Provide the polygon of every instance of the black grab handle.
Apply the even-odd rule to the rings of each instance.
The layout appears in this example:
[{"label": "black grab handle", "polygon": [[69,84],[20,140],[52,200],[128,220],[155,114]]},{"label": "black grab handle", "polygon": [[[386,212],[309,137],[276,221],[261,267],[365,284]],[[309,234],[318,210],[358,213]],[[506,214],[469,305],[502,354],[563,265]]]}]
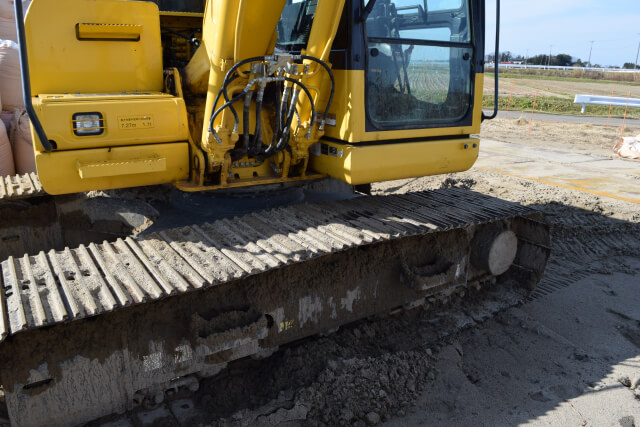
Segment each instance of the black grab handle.
[{"label": "black grab handle", "polygon": [[48,139],[40,121],[34,110],[31,97],[31,91],[29,70],[25,32],[24,25],[24,20],[22,0],[14,0],[14,6],[16,25],[16,29],[18,38],[21,76],[22,80],[22,92],[26,111],[30,119],[36,133],[46,153],[53,150],[53,146]]},{"label": "black grab handle", "polygon": [[500,19],[500,0],[496,0],[496,35],[495,42],[494,69],[495,75],[494,108],[492,115],[485,115],[483,111],[482,116],[482,120],[487,120],[493,119],[497,116],[498,112],[498,94],[499,72],[499,62],[500,58],[499,49]]}]

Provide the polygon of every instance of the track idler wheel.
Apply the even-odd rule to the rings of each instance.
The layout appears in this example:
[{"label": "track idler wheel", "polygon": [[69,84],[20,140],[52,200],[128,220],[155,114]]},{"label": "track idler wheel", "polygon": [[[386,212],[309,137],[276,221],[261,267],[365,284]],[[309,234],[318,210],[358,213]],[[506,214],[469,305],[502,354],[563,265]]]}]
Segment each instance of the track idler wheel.
[{"label": "track idler wheel", "polygon": [[518,239],[516,235],[513,231],[499,227],[490,226],[484,228],[477,233],[474,237],[471,244],[471,263],[477,268],[489,272],[495,276],[505,273],[513,263],[517,253],[518,245]]}]

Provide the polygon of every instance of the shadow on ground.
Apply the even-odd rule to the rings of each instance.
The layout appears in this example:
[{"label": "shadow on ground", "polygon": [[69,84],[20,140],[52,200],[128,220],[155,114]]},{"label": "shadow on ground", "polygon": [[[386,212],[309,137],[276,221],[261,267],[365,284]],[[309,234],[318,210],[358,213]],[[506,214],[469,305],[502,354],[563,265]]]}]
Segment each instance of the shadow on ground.
[{"label": "shadow on ground", "polygon": [[200,419],[223,421],[232,425],[291,422],[304,424],[359,425],[387,422],[391,425],[513,425],[523,423],[565,425],[629,425],[640,420],[640,401],[635,399],[632,391],[618,382],[619,376],[640,377],[640,295],[637,276],[640,271],[640,225],[603,214],[557,203],[534,206],[545,214],[552,226],[552,255],[544,277],[536,293],[521,305],[502,312],[487,321],[476,323],[469,307],[462,307],[440,314],[417,309],[381,319],[364,320],[348,326],[327,337],[318,337],[286,347],[268,359],[259,361],[245,360],[232,364],[227,372],[203,382],[196,406]]}]

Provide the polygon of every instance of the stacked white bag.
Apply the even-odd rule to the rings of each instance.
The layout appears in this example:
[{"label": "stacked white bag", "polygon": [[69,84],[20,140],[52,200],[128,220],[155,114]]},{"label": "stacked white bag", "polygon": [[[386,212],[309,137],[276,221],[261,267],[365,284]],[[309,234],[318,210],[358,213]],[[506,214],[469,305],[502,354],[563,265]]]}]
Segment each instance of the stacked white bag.
[{"label": "stacked white bag", "polygon": [[10,143],[4,123],[1,119],[0,121],[0,180],[3,176],[14,175],[15,171],[12,151],[12,147]]},{"label": "stacked white bag", "polygon": [[30,123],[29,117],[25,111],[16,110],[11,127],[10,138],[12,143],[15,162],[15,168],[17,173],[22,174],[35,172],[36,169]]},{"label": "stacked white bag", "polygon": [[[0,110],[0,117],[4,121],[3,132],[8,135],[12,145],[2,147],[2,132],[0,132],[0,176],[16,173],[21,174],[35,172],[35,167],[28,116],[24,113],[18,49],[13,0],[0,0],[0,96],[2,103]],[[31,1],[23,1],[23,10],[25,15]],[[8,118],[12,119],[9,127],[5,126]],[[6,157],[13,153],[13,159]],[[15,158],[15,172],[12,169]]]},{"label": "stacked white bag", "polygon": [[640,134],[635,137],[621,137],[616,145],[613,150],[615,153],[624,158],[640,160]]},{"label": "stacked white bag", "polygon": [[[10,43],[11,41],[17,42],[16,26],[15,21],[13,0],[0,0],[0,95],[3,101],[3,107],[5,110],[20,109],[24,107],[21,91],[21,80],[19,68],[19,58],[15,43]],[[27,1],[23,3],[23,10],[26,11],[31,1]]]}]

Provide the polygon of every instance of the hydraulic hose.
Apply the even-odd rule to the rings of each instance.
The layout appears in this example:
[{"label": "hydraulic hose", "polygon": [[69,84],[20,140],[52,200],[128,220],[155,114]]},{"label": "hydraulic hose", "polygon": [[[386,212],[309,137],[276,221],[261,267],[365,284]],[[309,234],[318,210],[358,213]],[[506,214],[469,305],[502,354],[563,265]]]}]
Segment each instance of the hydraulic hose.
[{"label": "hydraulic hose", "polygon": [[305,93],[311,104],[312,115],[308,135],[310,135],[311,130],[315,122],[315,108],[311,94],[307,88],[299,81],[286,77],[258,77],[251,80],[240,93],[217,109],[211,116],[210,121],[210,131],[218,143],[221,143],[221,141],[211,126],[215,119],[223,110],[243,97],[255,83],[263,81],[267,83],[279,81],[288,81],[300,87]]},{"label": "hydraulic hose", "polygon": [[295,106],[297,98],[299,94],[299,89],[295,88],[293,92],[293,95],[291,99],[291,104],[288,110],[286,115],[284,117],[284,121],[282,125],[282,133],[276,144],[275,138],[273,138],[270,145],[266,148],[262,154],[263,156],[267,157],[272,154],[279,151],[287,145],[282,142],[288,142],[293,115],[293,111],[295,111]]},{"label": "hydraulic hose", "polygon": [[[258,61],[262,61],[270,58],[270,56],[262,56],[260,57],[253,57],[242,60],[232,66],[226,74],[223,83],[222,87],[216,96],[212,108],[212,113],[210,118],[209,127],[209,132],[214,133],[213,130],[214,116],[213,112],[220,98],[223,95],[228,104],[228,95],[226,91],[228,84],[236,78],[236,76],[231,78],[232,74],[241,66],[251,62]],[[239,120],[236,112],[231,104],[231,109],[234,114],[234,118],[236,122],[234,126],[234,131],[237,131],[237,124]]]},{"label": "hydraulic hose", "polygon": [[262,122],[261,118],[262,106],[264,98],[264,92],[267,84],[261,81],[256,98],[256,105],[255,110],[256,121],[254,134],[253,138],[251,142],[251,150],[249,154],[256,156],[260,151],[262,143]]},{"label": "hydraulic hose", "polygon": [[253,91],[250,90],[246,93],[244,102],[243,115],[243,155],[247,153],[249,148],[250,142],[250,137],[249,132],[250,128],[249,123],[249,119],[251,102],[253,97]]},{"label": "hydraulic hose", "polygon": [[299,93],[299,89],[294,89],[293,95],[291,99],[291,103],[285,124],[285,127],[282,135],[275,147],[275,153],[283,149],[287,146],[289,142],[290,130],[293,119],[294,114],[296,111],[296,104]]},{"label": "hydraulic hose", "polygon": [[[283,79],[299,86],[305,93],[311,105],[311,114],[309,130],[307,134],[309,138],[311,133],[311,132],[316,120],[316,111],[312,96],[308,89],[300,82],[296,80],[287,77],[283,77]],[[294,90],[294,95],[292,98],[292,102],[296,103],[297,99],[297,95]],[[295,110],[295,104],[293,104],[294,108]]]},{"label": "hydraulic hose", "polygon": [[[260,57],[253,57],[245,59],[232,66],[226,74],[224,79],[222,88],[218,93],[213,104],[213,110],[223,94],[225,99],[228,102],[227,88],[229,83],[234,80],[237,76],[230,77],[241,66],[251,62],[268,60],[273,58],[273,56],[264,56]],[[322,119],[321,126],[324,125],[328,111],[333,99],[335,90],[335,79],[329,66],[324,62],[314,57],[306,55],[295,55],[293,59],[306,59],[320,64],[328,73],[331,81],[331,86],[329,99]],[[239,119],[235,110],[231,104],[230,108],[234,115],[234,119],[236,122],[234,126],[234,131],[237,131],[237,124]],[[213,133],[213,120],[210,120],[209,127],[209,131]],[[310,98],[312,105],[313,105],[312,97]]]},{"label": "hydraulic hose", "polygon": [[283,91],[283,96],[281,100],[280,107],[280,116],[281,120],[280,127],[282,129],[284,129],[286,122],[286,108],[288,101],[289,96],[291,91],[291,87],[287,86],[286,85]]},{"label": "hydraulic hose", "polygon": [[335,80],[332,72],[329,66],[324,62],[314,57],[306,55],[300,55],[300,58],[310,60],[319,64],[324,67],[328,74],[330,78],[331,82],[330,96],[322,117],[321,126],[320,131],[324,126],[324,122],[325,124],[328,112],[333,100],[335,88]]}]

